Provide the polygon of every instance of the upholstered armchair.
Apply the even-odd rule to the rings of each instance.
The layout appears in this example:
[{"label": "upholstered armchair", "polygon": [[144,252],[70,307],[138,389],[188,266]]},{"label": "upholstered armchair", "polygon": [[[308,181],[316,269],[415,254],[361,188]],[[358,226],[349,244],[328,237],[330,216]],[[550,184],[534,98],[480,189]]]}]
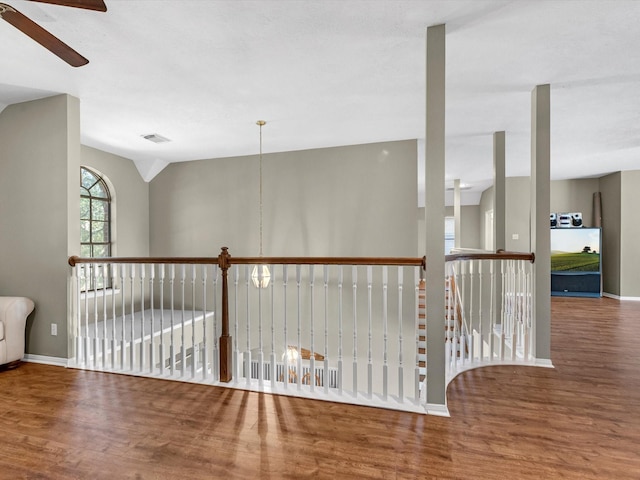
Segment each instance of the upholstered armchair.
[{"label": "upholstered armchair", "polygon": [[22,297],[0,297],[0,366],[4,366],[8,364],[16,364],[20,362],[24,355],[25,343],[25,332],[26,320],[28,316],[34,309],[34,302],[28,298]]}]

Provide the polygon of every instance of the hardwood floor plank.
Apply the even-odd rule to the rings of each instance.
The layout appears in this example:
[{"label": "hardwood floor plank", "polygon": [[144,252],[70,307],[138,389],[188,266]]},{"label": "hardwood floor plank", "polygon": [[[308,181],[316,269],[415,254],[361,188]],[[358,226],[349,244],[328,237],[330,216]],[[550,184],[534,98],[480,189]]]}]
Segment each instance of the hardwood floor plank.
[{"label": "hardwood floor plank", "polygon": [[453,380],[447,392],[451,419],[207,386],[85,371],[27,363],[18,368],[0,372],[0,479],[287,479],[316,478],[403,479],[421,478],[493,480],[498,479],[640,479],[640,302],[621,302],[610,299],[552,298],[552,358],[555,368],[497,366],[468,371]]}]

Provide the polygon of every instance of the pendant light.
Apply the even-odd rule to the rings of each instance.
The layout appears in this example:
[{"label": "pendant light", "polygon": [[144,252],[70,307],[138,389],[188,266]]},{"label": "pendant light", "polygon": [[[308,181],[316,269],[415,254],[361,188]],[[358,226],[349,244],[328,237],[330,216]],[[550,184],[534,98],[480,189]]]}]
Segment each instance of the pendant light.
[{"label": "pendant light", "polygon": [[[259,238],[260,242],[259,247],[259,256],[262,257],[263,253],[263,189],[262,166],[262,128],[267,122],[263,120],[259,120],[255,123],[259,126],[260,136],[259,171]],[[258,288],[267,288],[270,281],[270,273],[267,265],[262,264],[254,266],[251,276],[254,286]]]}]

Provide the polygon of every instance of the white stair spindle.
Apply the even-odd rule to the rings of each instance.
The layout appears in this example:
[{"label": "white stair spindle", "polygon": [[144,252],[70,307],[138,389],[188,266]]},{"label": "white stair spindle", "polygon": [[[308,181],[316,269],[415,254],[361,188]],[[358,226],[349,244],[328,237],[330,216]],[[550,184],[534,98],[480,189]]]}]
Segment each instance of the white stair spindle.
[{"label": "white stair spindle", "polygon": [[151,318],[150,338],[149,349],[149,373],[151,374],[154,372],[156,359],[155,358],[155,334],[156,330],[155,317],[155,304],[154,300],[155,280],[155,265],[150,263],[149,274],[149,288],[150,304],[149,306]]},{"label": "white stair spindle", "polygon": [[[263,340],[263,319],[262,296],[262,286],[258,290],[258,340],[259,344],[258,357],[258,382],[260,387],[262,388],[264,384],[264,363]],[[260,264],[257,269],[258,277],[258,284],[262,285],[264,270]]]},{"label": "white stair spindle", "polygon": [[111,368],[115,370],[116,368],[117,355],[116,353],[117,347],[116,324],[116,300],[117,268],[117,264],[111,264],[111,284],[112,288],[111,303],[112,332],[111,339]]},{"label": "white stair spindle", "polygon": [[314,340],[315,330],[315,314],[314,291],[314,265],[309,265],[310,302],[310,369],[309,380],[310,390],[313,394],[315,387],[315,344]]},{"label": "white stair spindle", "polygon": [[323,383],[325,395],[329,393],[329,362],[328,341],[328,317],[329,313],[328,311],[329,307],[328,298],[328,285],[329,281],[328,270],[328,265],[324,265],[323,268],[324,290],[324,367],[323,371],[324,375]]},{"label": "white stair spindle", "polygon": [[368,340],[367,363],[367,397],[372,399],[373,389],[373,374],[372,351],[372,327],[373,329],[372,320],[373,315],[372,296],[372,289],[373,279],[372,266],[368,265],[367,268],[367,287],[368,317]]},{"label": "white stair spindle", "polygon": [[98,315],[98,294],[97,287],[99,282],[100,264],[92,264],[93,284],[94,291],[93,292],[93,316],[94,324],[92,348],[92,359],[91,366],[94,368],[99,365],[99,348]]},{"label": "white stair spindle", "polygon": [[180,351],[180,376],[184,377],[186,369],[186,355],[185,332],[185,294],[186,272],[186,264],[180,264],[180,300],[181,306],[180,310],[181,314],[180,335],[180,343],[179,347]]},{"label": "white stair spindle", "polygon": [[287,294],[288,272],[288,265],[283,263],[283,329],[284,351],[283,359],[285,363],[283,375],[283,386],[285,390],[288,388],[291,364],[291,358],[289,358],[287,326]]},{"label": "white stair spindle", "polygon": [[302,371],[302,361],[301,338],[301,265],[296,265],[296,273],[297,295],[297,360],[296,377],[297,389],[301,390],[303,372]]},{"label": "white stair spindle", "polygon": [[145,289],[144,287],[146,278],[145,269],[146,271],[145,264],[140,264],[140,301],[141,323],[140,346],[140,358],[139,371],[144,372],[145,348],[145,305],[144,301],[145,297]]},{"label": "white stair spindle", "polygon": [[270,265],[270,272],[273,272],[271,282],[271,339],[270,370],[270,380],[272,389],[276,389],[276,367],[277,369],[276,360],[275,329],[275,293],[276,273],[274,265]]},{"label": "white stair spindle", "polygon": [[169,280],[170,288],[170,343],[169,350],[170,360],[169,364],[170,368],[170,375],[174,377],[176,368],[175,361],[176,352],[175,345],[175,292],[174,288],[175,284],[175,264],[171,264],[170,269],[170,276]]},{"label": "white stair spindle", "polygon": [[[202,265],[202,291],[203,295],[202,306],[202,374],[202,380],[207,380],[209,369],[209,357],[207,337],[207,269],[208,265]],[[215,330],[214,335],[215,337]]]},{"label": "white stair spindle", "polygon": [[135,332],[134,328],[135,320],[135,287],[134,289],[136,274],[136,265],[131,263],[130,268],[130,303],[130,343],[129,347],[130,357],[130,369],[131,371],[135,370]]},{"label": "white stair spindle", "polygon": [[124,371],[125,370],[126,352],[126,304],[125,300],[126,296],[126,286],[125,279],[127,276],[126,269],[127,271],[127,265],[123,263],[120,267],[120,283],[122,292],[121,293],[121,329],[120,352],[120,369]]},{"label": "white stair spindle", "polygon": [[344,386],[343,377],[343,279],[344,281],[343,272],[343,266],[340,264],[338,278],[338,296],[339,300],[338,313],[338,391],[339,395],[343,395],[343,384]]},{"label": "white stair spindle", "polygon": [[239,333],[238,305],[239,297],[239,265],[236,264],[233,269],[234,273],[234,316],[233,355],[233,375],[234,383],[238,384],[240,377],[240,365],[239,358],[240,354],[238,337]]},{"label": "white stair spindle", "polygon": [[479,348],[478,355],[480,362],[484,361],[485,356],[484,349],[485,338],[484,334],[483,317],[482,303],[484,284],[483,267],[484,263],[483,260],[478,260],[478,282],[479,286],[478,303],[478,324]]},{"label": "white stair spindle", "polygon": [[109,276],[108,273],[108,265],[109,264],[105,263],[101,265],[103,283],[101,293],[103,310],[102,315],[102,344],[101,348],[102,352],[101,357],[101,362],[102,368],[104,371],[107,367],[107,354],[108,350],[107,327],[107,301],[106,297],[108,281]]},{"label": "white stair spindle", "polygon": [[357,349],[357,275],[357,266],[352,266],[352,280],[353,284],[352,286],[353,292],[352,296],[353,308],[353,378],[352,376],[353,384],[353,388],[352,393],[355,398],[358,394],[357,384],[358,385],[357,377],[358,372]]},{"label": "white stair spindle", "polygon": [[219,335],[218,326],[218,313],[217,298],[218,290],[217,286],[218,272],[218,265],[214,263],[212,277],[213,287],[213,329],[212,333],[213,341],[213,352],[211,361],[212,379],[215,382],[219,380],[219,348],[218,339]]},{"label": "white stair spindle", "polygon": [[[190,280],[192,297],[191,298],[192,311],[191,320],[191,334],[192,332],[191,346],[192,350],[191,355],[191,378],[195,378],[198,366],[199,348],[196,342],[196,294],[195,290],[196,276],[196,264],[191,264],[191,273]],[[203,325],[205,320],[203,315]]]},{"label": "white stair spindle", "polygon": [[398,332],[398,401],[403,404],[404,400],[404,375],[403,332],[403,285],[404,271],[402,266],[398,266],[398,289],[397,293],[398,299],[398,314],[397,318]]},{"label": "white stair spindle", "polygon": [[159,265],[159,276],[160,304],[160,335],[159,358],[159,370],[160,374],[164,375],[166,354],[165,350],[164,333],[164,290],[165,268],[165,263]]},{"label": "white stair spindle", "polygon": [[388,396],[388,323],[387,307],[388,303],[388,268],[386,265],[382,267],[383,297],[383,308],[382,312],[383,318],[383,391],[382,393],[383,399],[386,403]]},{"label": "white stair spindle", "polygon": [[244,365],[244,369],[246,385],[250,387],[251,381],[251,323],[250,300],[250,274],[249,265],[245,265],[245,272],[244,270],[245,278],[246,304],[246,345],[244,357],[245,364]]}]

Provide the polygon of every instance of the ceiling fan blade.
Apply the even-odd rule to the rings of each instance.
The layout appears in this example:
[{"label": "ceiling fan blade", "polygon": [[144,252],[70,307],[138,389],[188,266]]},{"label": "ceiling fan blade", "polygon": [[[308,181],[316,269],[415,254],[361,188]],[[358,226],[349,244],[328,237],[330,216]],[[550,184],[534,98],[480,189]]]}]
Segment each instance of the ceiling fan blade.
[{"label": "ceiling fan blade", "polygon": [[5,4],[0,3],[0,17],[34,40],[72,66],[77,67],[87,64],[88,60],[59,39],[13,8]]},{"label": "ceiling fan blade", "polygon": [[46,3],[60,5],[69,7],[80,8],[104,12],[108,10],[103,0],[29,0],[32,1],[42,3]]}]

